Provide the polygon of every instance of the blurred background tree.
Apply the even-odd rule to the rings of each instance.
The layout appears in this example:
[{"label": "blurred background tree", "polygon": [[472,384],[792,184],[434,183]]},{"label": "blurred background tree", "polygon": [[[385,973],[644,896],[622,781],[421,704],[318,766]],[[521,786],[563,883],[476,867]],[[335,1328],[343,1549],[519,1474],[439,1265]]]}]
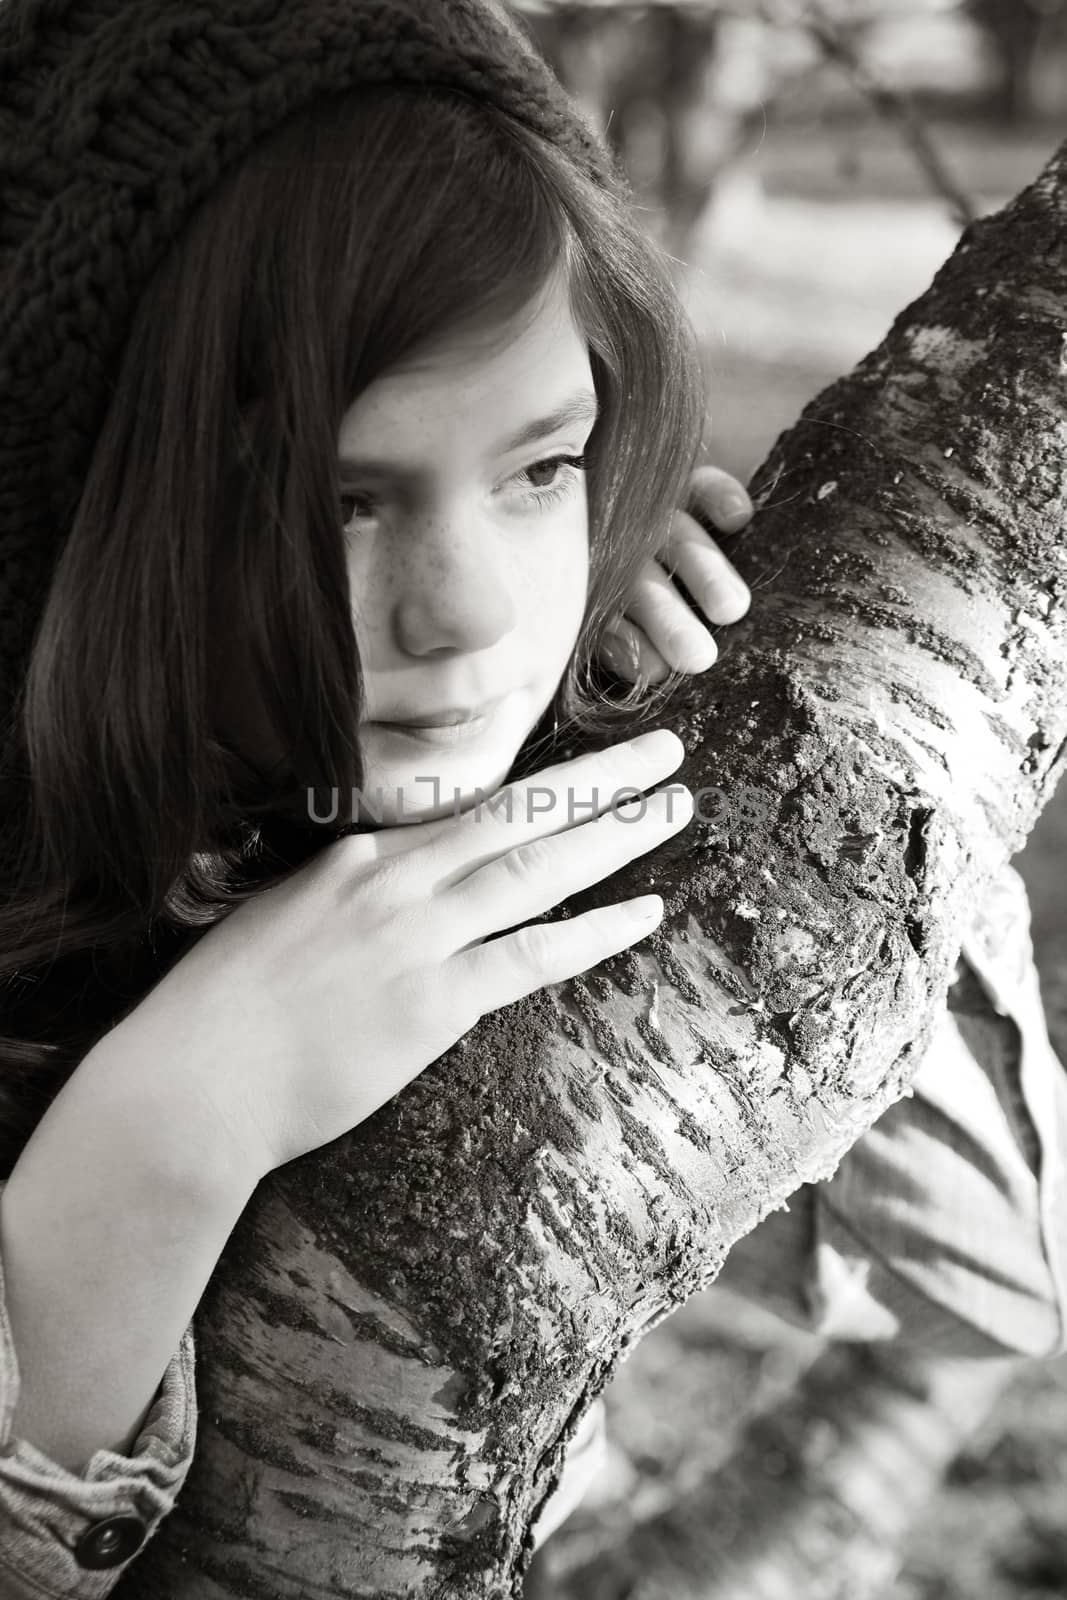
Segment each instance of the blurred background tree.
[{"label": "blurred background tree", "polygon": [[1050,100],[1054,103],[1063,92],[1065,37],[1067,33],[1067,3],[1063,0],[969,0],[967,10],[982,33],[995,78],[992,92],[994,108],[1002,122],[1016,123],[1040,111]]},{"label": "blurred background tree", "polygon": [[[926,288],[968,219],[997,209],[1029,182],[1067,134],[1067,0],[553,0],[511,0],[535,38],[622,157],[647,229],[665,247],[701,342],[708,393],[708,457],[747,480],[808,401],[876,345],[897,313]],[[747,1512],[720,1496],[713,1520],[721,1540],[750,1528],[760,1505],[774,1505],[770,1525],[788,1520],[781,1492],[803,1462],[840,1449],[828,1414],[800,1400],[813,1340],[715,1286],[695,1297],[637,1347],[607,1390],[611,1471],[553,1539],[554,1600],[592,1600],[586,1586],[600,1551],[619,1548],[634,1524],[678,1504],[711,1463],[745,1462]],[[946,1487],[907,1536],[904,1566],[881,1600],[1063,1600],[1067,1595],[1067,1357],[1027,1366],[948,1472]],[[1063,784],[1015,863],[1030,888],[1035,947],[1052,1039],[1067,1062],[1067,790]],[[825,1588],[797,1566],[783,1593],[796,1600],[857,1595],[854,1575],[834,1589],[834,1552],[819,1548],[812,1570],[825,1572]],[[842,1396],[855,1381],[855,1416],[877,1417],[880,1396],[850,1371],[842,1350]],[[712,1584],[703,1600],[755,1600],[762,1588],[723,1595]],[[777,1407],[776,1434],[757,1420]],[[887,1478],[881,1500],[892,1509],[894,1493]]]},{"label": "blurred background tree", "polygon": [[838,158],[845,178],[861,159],[849,136],[870,108],[895,127],[937,193],[958,213],[965,192],[954,185],[944,162],[937,171],[916,145],[930,119],[959,133],[1024,129],[1063,118],[1067,104],[1067,0],[703,0],[513,0],[567,86],[582,99],[622,156],[654,231],[675,254],[686,256],[693,232],[724,173],[751,154],[771,119],[780,127],[802,127],[814,117],[840,132]]}]

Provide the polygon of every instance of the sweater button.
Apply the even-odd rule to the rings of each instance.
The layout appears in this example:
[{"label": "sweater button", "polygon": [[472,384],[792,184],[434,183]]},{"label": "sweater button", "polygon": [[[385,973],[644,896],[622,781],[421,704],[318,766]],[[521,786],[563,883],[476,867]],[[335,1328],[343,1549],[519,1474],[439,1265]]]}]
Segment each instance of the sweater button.
[{"label": "sweater button", "polygon": [[118,1515],[95,1523],[79,1539],[74,1549],[75,1558],[81,1567],[91,1569],[104,1569],[116,1567],[133,1555],[145,1541],[148,1527],[138,1515]]}]

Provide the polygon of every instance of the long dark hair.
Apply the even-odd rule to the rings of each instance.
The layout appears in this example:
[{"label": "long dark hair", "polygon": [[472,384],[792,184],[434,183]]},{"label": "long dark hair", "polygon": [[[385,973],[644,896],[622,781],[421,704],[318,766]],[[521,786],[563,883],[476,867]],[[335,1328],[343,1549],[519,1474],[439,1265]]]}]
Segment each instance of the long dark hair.
[{"label": "long dark hair", "polygon": [[347,794],[363,780],[354,728],[362,694],[339,505],[337,446],[342,417],[360,391],[392,365],[455,330],[490,331],[525,308],[561,272],[589,352],[602,412],[589,444],[590,586],[581,634],[552,708],[566,727],[610,731],[674,687],[606,694],[593,666],[601,630],[662,538],[700,448],[704,414],[700,359],[665,261],[631,218],[623,185],[607,193],[554,147],[499,110],[458,92],[386,86],[327,99],[288,120],[230,171],[197,208],[140,301],[106,419],[47,600],[19,709],[29,761],[29,805],[14,897],[0,915],[0,974],[6,1017],[0,1041],[0,1172],[8,1170],[54,1094],[99,1038],[137,1003],[193,940],[250,895],[286,876],[337,837],[337,831],[296,829],[281,814],[286,774],[256,770],[219,734],[219,638],[248,653],[275,735],[304,783]]}]

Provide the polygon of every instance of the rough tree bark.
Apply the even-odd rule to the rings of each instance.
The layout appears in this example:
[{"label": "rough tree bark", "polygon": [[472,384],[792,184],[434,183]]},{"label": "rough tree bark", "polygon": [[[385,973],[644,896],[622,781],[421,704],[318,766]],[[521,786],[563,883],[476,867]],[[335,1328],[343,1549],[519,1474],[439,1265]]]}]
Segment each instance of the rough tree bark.
[{"label": "rough tree bark", "polygon": [[655,885],[667,902],[664,924],[648,942],[586,975],[491,1016],[358,1131],[270,1175],[245,1209],[198,1310],[200,1444],[178,1507],[114,1592],[122,1598],[516,1596],[535,1512],[558,1480],[564,1444],[634,1342],[715,1276],[729,1247],[802,1183],[830,1175],[848,1147],[903,1092],[924,1051],[977,891],[1023,843],[1062,770],[1067,742],[1067,559],[1064,548],[1067,363],[1067,145],[1012,206],[970,228],[928,292],[898,318],[882,346],[810,405],[758,474],[760,515],[731,551],[755,596],[713,673],[685,683],[668,717],[690,752],[677,777],[725,797],[657,853],[569,903],[571,912]]}]

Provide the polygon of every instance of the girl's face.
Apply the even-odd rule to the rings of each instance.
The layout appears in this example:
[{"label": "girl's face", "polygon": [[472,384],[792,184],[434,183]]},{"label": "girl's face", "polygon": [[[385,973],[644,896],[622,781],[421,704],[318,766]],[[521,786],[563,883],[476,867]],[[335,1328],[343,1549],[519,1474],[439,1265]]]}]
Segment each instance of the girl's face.
[{"label": "girl's face", "polygon": [[[358,729],[365,774],[356,817],[389,825],[447,815],[500,787],[526,738],[550,703],[571,656],[584,614],[588,576],[588,513],[584,473],[561,458],[580,457],[594,425],[596,398],[586,342],[574,324],[565,289],[554,283],[542,296],[532,320],[520,317],[487,346],[457,337],[384,374],[363,391],[342,420],[339,451],[353,618],[364,676],[367,719]],[[484,717],[473,723],[420,731],[419,727],[449,712],[469,714],[489,701]],[[341,818],[348,821],[352,809],[342,796]]]}]

